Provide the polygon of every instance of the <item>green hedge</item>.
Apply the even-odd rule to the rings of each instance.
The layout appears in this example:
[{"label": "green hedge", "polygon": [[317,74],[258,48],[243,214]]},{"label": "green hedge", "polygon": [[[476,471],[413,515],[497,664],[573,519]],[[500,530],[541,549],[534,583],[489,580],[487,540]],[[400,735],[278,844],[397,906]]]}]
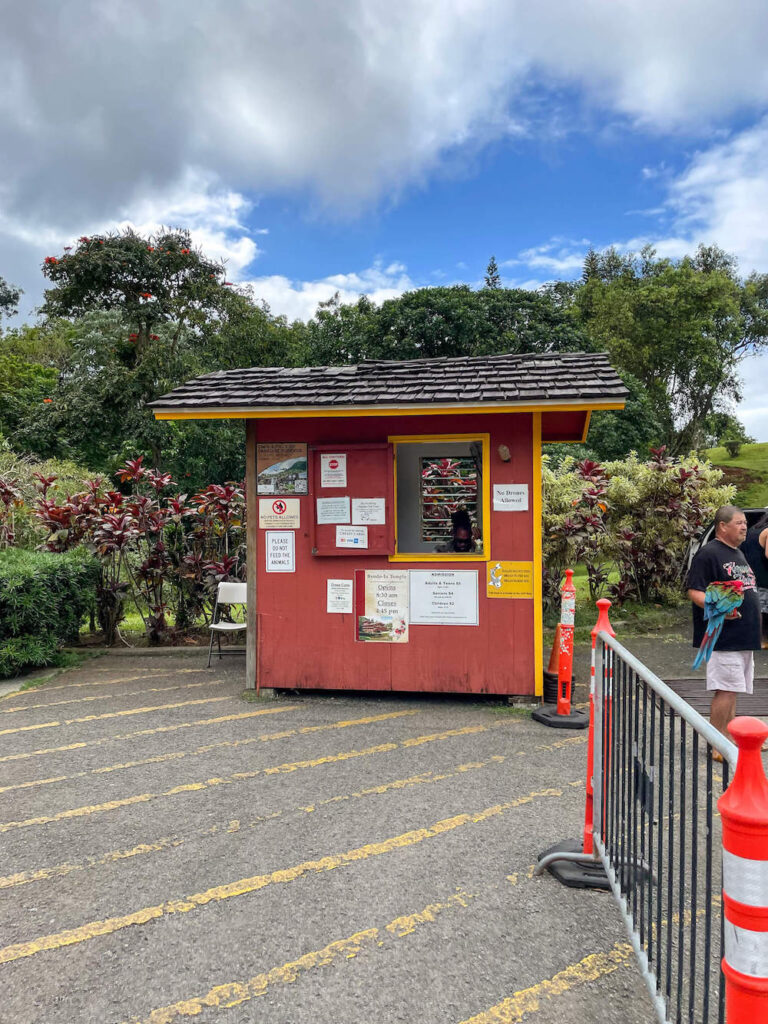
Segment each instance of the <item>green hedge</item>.
[{"label": "green hedge", "polygon": [[76,642],[83,617],[93,603],[100,569],[98,562],[83,549],[60,554],[11,549],[0,552],[0,680],[30,669],[49,664],[62,644]]}]

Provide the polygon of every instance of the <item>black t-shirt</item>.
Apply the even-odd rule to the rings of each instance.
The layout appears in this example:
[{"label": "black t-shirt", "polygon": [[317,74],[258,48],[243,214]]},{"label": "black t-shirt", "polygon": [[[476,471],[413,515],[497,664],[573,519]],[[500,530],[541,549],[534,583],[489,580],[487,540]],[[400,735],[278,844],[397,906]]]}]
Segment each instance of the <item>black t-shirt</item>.
[{"label": "black t-shirt", "polygon": [[754,527],[749,530],[746,540],[740,546],[755,574],[757,586],[768,590],[768,559],[764,550],[759,541],[760,535],[765,528]]},{"label": "black t-shirt", "polygon": [[[760,650],[761,644],[760,608],[756,587],[755,575],[742,551],[731,547],[718,540],[713,540],[704,546],[694,557],[687,579],[687,589],[706,591],[708,585],[716,581],[741,580],[744,585],[744,600],[739,609],[742,618],[726,620],[714,649],[718,651],[737,651]],[[705,632],[703,610],[693,605],[693,647],[699,647]]]}]

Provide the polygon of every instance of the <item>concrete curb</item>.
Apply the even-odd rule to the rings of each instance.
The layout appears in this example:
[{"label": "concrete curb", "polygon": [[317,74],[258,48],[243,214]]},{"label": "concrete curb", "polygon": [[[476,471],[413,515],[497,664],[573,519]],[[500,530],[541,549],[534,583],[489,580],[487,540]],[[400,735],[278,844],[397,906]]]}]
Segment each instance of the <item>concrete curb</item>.
[{"label": "concrete curb", "polygon": [[[110,648],[102,649],[105,656],[114,657],[146,657],[179,655],[184,656],[196,656],[207,659],[208,647],[191,647],[160,647]],[[226,647],[227,652],[245,654],[245,647]],[[69,652],[82,652],[83,648],[64,648]],[[217,656],[215,650],[214,660]]]}]

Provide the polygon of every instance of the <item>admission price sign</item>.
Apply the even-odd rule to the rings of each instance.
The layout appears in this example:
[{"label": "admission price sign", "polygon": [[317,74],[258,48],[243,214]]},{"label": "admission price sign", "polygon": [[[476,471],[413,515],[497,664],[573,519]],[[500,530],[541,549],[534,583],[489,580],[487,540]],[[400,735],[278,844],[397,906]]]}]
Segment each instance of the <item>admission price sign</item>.
[{"label": "admission price sign", "polygon": [[475,626],[479,624],[478,589],[478,571],[431,570],[410,570],[410,621],[412,625],[456,625]]}]

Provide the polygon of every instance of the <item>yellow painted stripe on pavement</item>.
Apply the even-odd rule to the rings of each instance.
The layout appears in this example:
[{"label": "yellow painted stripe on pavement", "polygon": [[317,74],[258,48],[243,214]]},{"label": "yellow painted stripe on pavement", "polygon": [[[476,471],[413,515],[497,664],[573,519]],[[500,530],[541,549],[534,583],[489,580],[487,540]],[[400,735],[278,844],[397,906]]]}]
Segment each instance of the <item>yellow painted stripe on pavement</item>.
[{"label": "yellow painted stripe on pavement", "polygon": [[10,714],[66,705],[77,703],[107,700],[114,700],[146,693],[155,693],[210,686],[220,685],[226,680],[218,679],[213,679],[199,682],[179,684],[170,686],[148,688],[116,694],[112,693],[67,699],[37,704],[23,705],[0,709],[0,714]]},{"label": "yellow painted stripe on pavement", "polygon": [[424,925],[435,922],[442,915],[468,906],[475,895],[459,890],[444,900],[431,903],[418,912],[396,918],[381,929],[374,927],[360,931],[346,938],[332,942],[321,949],[313,951],[244,981],[236,981],[218,985],[202,996],[190,998],[153,1011],[141,1021],[134,1017],[129,1024],[170,1024],[182,1018],[196,1017],[206,1009],[229,1009],[266,994],[271,988],[294,983],[310,970],[353,959],[363,951],[373,951],[389,945],[395,940],[408,936]]},{"label": "yellow painted stripe on pavement", "polygon": [[0,877],[0,889],[59,878],[87,868],[102,866],[138,856],[177,848],[185,843],[223,834],[234,834],[253,830],[266,822],[286,815],[314,813],[320,807],[395,791],[446,780],[469,771],[500,764],[506,760],[505,755],[494,755],[486,761],[461,764],[452,771],[436,774],[429,772],[372,786],[350,794],[343,794],[323,799],[315,804],[274,811],[246,822],[231,820],[181,835],[167,836],[139,844],[131,848],[110,851],[97,858],[91,857],[81,862],[70,862]]},{"label": "yellow painted stripe on pavement", "polygon": [[[161,670],[141,673],[136,675],[114,679],[93,680],[81,682],[74,682],[52,685],[45,684],[43,692],[47,693],[64,689],[78,688],[94,686],[120,685],[125,683],[159,677],[167,677],[172,671],[172,675],[209,673],[209,669],[182,669],[174,668],[170,670]],[[25,691],[18,690],[4,695],[0,700],[4,700],[15,697],[33,696],[40,692],[39,688],[35,687]],[[106,669],[103,671],[115,671]]]},{"label": "yellow painted stripe on pavement", "polygon": [[461,1022],[461,1024],[520,1024],[527,1015],[539,1010],[543,1003],[576,987],[596,980],[615,971],[626,963],[632,956],[632,946],[626,942],[615,943],[611,950],[592,954],[569,966],[552,977],[526,989],[517,992],[491,1008]]},{"label": "yellow painted stripe on pavement", "polygon": [[[355,750],[244,772],[236,772],[229,776],[209,779],[199,782],[179,785],[158,793],[145,793],[96,805],[91,805],[65,810],[49,816],[41,816],[19,821],[13,821],[0,824],[0,833],[15,829],[45,824],[115,810],[138,803],[144,803],[152,800],[190,792],[197,792],[221,785],[228,785],[260,776],[289,773],[299,770],[395,750],[405,743],[390,742],[359,750]],[[418,738],[423,742],[440,740],[487,730],[485,725],[453,730]]]},{"label": "yellow painted stripe on pavement", "polygon": [[337,854],[302,862],[289,868],[244,878],[183,897],[140,909],[126,915],[90,922],[81,926],[0,948],[0,964],[12,962],[43,952],[62,948],[171,915],[191,912],[236,897],[253,893],[272,885],[289,883],[308,874],[321,874],[346,865],[393,852],[451,832],[464,826],[478,824],[500,816],[509,810],[530,803],[539,798],[562,796],[562,790],[547,789],[533,792],[504,803],[494,805],[477,812],[459,814],[422,828],[413,830]]},{"label": "yellow painted stripe on pavement", "polygon": [[81,771],[68,776],[60,776],[23,782],[0,787],[0,794],[10,791],[31,788],[96,775],[153,764],[157,764],[207,753],[219,748],[236,748],[258,742],[266,742],[285,738],[301,734],[344,728],[414,715],[418,711],[400,711],[350,720],[346,720],[315,726],[311,726],[245,738],[238,740],[227,740],[205,745],[189,751],[178,751],[149,756],[138,760]]},{"label": "yellow painted stripe on pavement", "polygon": [[72,725],[94,721],[130,716],[184,707],[234,699],[230,694],[222,697],[205,698],[154,706],[150,706],[82,717],[69,720],[55,721],[33,725],[0,730],[0,735],[6,735],[38,729]]},{"label": "yellow painted stripe on pavement", "polygon": [[179,723],[137,731],[126,734],[120,734],[61,746],[11,754],[0,757],[0,762],[17,760],[89,747],[102,745],[112,742],[174,731],[182,729],[213,724],[217,724],[246,719],[262,715],[283,713],[287,711],[298,710],[297,704],[284,707],[278,707],[187,722]]}]

